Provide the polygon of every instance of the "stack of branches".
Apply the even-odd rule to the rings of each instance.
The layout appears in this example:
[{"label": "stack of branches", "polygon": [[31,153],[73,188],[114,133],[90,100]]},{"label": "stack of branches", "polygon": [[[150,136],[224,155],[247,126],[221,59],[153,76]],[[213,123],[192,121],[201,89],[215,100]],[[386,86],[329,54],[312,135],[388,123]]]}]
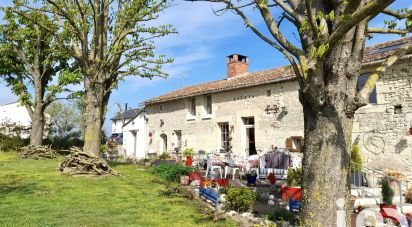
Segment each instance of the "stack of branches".
[{"label": "stack of branches", "polygon": [[56,158],[56,151],[51,148],[51,145],[47,146],[39,146],[30,145],[22,147],[21,147],[18,153],[18,156],[23,159],[49,159]]},{"label": "stack of branches", "polygon": [[70,153],[59,165],[59,171],[73,175],[113,175],[118,176],[119,174],[110,167],[105,160],[92,154],[87,153],[76,147],[70,148]]}]

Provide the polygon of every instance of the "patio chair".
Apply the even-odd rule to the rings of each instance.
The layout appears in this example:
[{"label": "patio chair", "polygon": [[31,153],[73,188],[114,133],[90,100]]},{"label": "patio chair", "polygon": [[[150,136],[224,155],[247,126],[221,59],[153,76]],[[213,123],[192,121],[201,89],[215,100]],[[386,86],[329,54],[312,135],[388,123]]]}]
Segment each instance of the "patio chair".
[{"label": "patio chair", "polygon": [[218,170],[220,174],[220,178],[222,178],[222,166],[216,164],[216,162],[221,162],[221,160],[219,159],[214,159],[212,158],[213,154],[209,154],[208,156],[207,154],[207,161],[206,178],[208,177],[209,171],[213,171]]},{"label": "patio chair", "polygon": [[227,175],[228,173],[232,175],[232,179],[234,180],[235,179],[236,171],[238,172],[239,178],[240,180],[241,178],[241,167],[235,165],[236,162],[235,161],[233,156],[231,155],[227,161],[227,165],[225,167],[225,178],[227,178]]}]

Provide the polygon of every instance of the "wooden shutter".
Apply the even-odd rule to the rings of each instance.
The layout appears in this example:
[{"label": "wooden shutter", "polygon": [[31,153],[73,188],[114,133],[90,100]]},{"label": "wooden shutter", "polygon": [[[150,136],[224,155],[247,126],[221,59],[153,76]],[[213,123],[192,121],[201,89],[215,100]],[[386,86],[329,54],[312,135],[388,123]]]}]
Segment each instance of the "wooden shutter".
[{"label": "wooden shutter", "polygon": [[293,142],[292,138],[287,138],[286,141],[286,149],[290,150],[290,152],[293,148]]}]

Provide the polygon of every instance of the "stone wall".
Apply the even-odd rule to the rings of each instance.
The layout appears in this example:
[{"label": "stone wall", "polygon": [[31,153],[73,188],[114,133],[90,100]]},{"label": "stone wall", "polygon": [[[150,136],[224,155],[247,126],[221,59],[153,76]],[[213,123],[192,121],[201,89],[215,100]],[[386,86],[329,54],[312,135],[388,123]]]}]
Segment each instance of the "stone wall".
[{"label": "stone wall", "polygon": [[[221,149],[221,130],[218,124],[225,122],[229,123],[232,149],[234,153],[245,156],[247,147],[246,126],[243,118],[254,117],[255,143],[257,150],[268,150],[273,145],[280,147],[285,147],[285,139],[292,136],[303,136],[303,120],[302,107],[298,100],[298,85],[295,81],[234,90],[212,94],[212,115],[206,115],[206,96],[196,96],[196,116],[190,116],[188,110],[190,99],[183,99],[156,104],[146,106],[147,114],[147,132],[148,136],[147,150],[162,153],[162,138],[167,137],[167,152],[173,151],[177,144],[176,129],[182,132],[182,147],[192,147],[196,150],[204,150],[208,152],[215,152]],[[269,104],[270,109],[278,108],[277,113],[266,110]]]},{"label": "stone wall", "polygon": [[[230,128],[232,140],[233,152],[242,155],[246,155],[246,127],[243,120],[244,117],[254,117],[254,125],[256,137],[255,143],[258,150],[267,150],[273,145],[280,147],[285,147],[285,139],[294,136],[303,136],[303,116],[302,107],[298,98],[298,85],[296,81],[289,81],[216,93],[212,94],[212,115],[207,115],[205,110],[206,102],[206,96],[196,96],[196,115],[191,117],[188,111],[191,102],[188,98],[150,105],[146,106],[147,112],[147,136],[146,151],[157,152],[161,151],[162,140],[160,135],[167,136],[167,151],[172,152],[178,143],[175,130],[179,130],[182,134],[181,147],[192,147],[196,150],[204,150],[208,152],[218,152],[221,146],[220,141],[221,137],[219,123],[228,121]],[[407,60],[387,70],[386,75],[377,83],[377,103],[368,105],[359,109],[355,114],[352,141],[359,143],[364,162],[368,162],[385,158],[398,158],[412,161],[412,136],[408,134],[408,130],[412,123],[412,62]],[[277,113],[266,113],[268,104],[271,110],[275,104],[279,109]],[[363,73],[372,72],[375,66],[368,68],[364,68]]]},{"label": "stone wall", "polygon": [[[358,140],[365,163],[380,159],[389,158],[397,158],[412,161],[412,136],[407,134],[412,122],[412,62],[405,61],[387,70],[386,74],[378,81],[376,89],[377,91],[377,103],[368,105],[359,109],[356,113],[354,120],[353,134],[352,138],[354,142]],[[372,72],[373,68],[367,69],[363,72]]]}]

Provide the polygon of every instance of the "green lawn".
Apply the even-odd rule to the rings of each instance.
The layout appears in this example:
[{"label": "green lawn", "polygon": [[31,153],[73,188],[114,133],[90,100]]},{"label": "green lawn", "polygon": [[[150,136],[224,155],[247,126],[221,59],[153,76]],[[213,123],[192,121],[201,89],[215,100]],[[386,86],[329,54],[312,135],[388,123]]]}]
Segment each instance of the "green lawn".
[{"label": "green lawn", "polygon": [[151,182],[155,177],[141,166],[129,165],[113,165],[114,169],[123,175],[119,177],[106,177],[102,178],[88,177],[72,177],[60,174],[56,170],[59,160],[17,160],[15,153],[0,153],[0,226],[235,226],[234,221],[215,222],[205,215],[201,214],[196,208],[195,201],[176,197],[164,197],[159,195],[160,191],[166,189],[163,185]]}]

